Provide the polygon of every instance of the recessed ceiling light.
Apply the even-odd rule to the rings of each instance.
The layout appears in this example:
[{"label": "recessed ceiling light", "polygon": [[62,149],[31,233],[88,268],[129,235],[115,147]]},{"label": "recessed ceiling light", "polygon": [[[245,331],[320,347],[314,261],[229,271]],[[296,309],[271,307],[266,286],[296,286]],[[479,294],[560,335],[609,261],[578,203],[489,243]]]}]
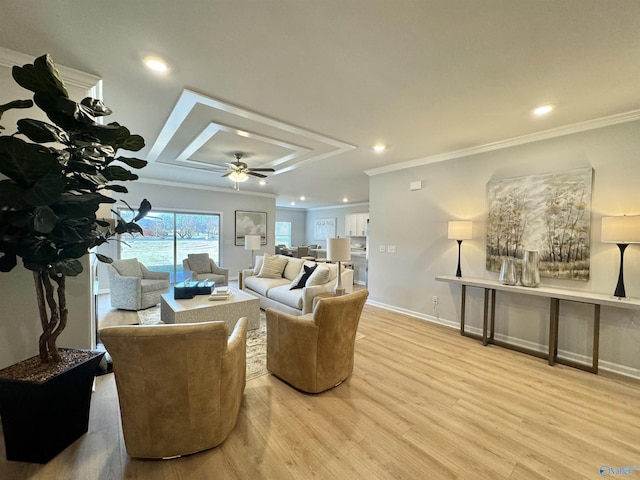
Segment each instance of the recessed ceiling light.
[{"label": "recessed ceiling light", "polygon": [[259,180],[259,185],[266,185],[267,183],[264,179],[260,179],[262,180]]},{"label": "recessed ceiling light", "polygon": [[375,152],[380,153],[384,152],[386,149],[386,145],[382,144],[375,144],[373,148]]},{"label": "recessed ceiling light", "polygon": [[348,198],[346,197],[345,197],[342,199],[343,203],[347,203],[348,202]]},{"label": "recessed ceiling light", "polygon": [[291,206],[295,206],[296,204],[293,200],[290,204]]},{"label": "recessed ceiling light", "polygon": [[302,197],[301,195],[299,199],[302,201],[304,201],[306,198],[304,195]]},{"label": "recessed ceiling light", "polygon": [[144,63],[149,69],[160,73],[166,73],[169,69],[168,64],[162,59],[158,57],[154,56],[149,56],[144,59]]},{"label": "recessed ceiling light", "polygon": [[549,113],[554,109],[554,105],[545,105],[538,107],[533,110],[533,114],[537,116],[541,116],[545,115]]}]

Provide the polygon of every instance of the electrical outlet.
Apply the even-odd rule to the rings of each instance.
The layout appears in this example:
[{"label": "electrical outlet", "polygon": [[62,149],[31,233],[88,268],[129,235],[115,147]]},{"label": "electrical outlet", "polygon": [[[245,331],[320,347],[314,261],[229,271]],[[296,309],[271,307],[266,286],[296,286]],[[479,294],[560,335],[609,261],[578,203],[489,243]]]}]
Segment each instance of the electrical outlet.
[{"label": "electrical outlet", "polygon": [[439,303],[439,297],[435,295],[432,298],[432,302],[434,306],[438,305]]}]

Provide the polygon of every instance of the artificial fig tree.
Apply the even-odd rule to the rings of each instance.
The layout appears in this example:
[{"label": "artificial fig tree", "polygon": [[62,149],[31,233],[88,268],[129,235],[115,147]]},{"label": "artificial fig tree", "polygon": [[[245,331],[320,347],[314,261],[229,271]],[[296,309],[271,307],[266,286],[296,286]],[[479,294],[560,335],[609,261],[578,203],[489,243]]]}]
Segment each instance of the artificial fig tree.
[{"label": "artificial fig tree", "polygon": [[[83,269],[80,258],[116,234],[143,233],[137,222],[149,212],[151,205],[145,198],[132,222],[127,222],[113,209],[117,221],[113,229],[107,221],[96,218],[100,204],[116,203],[108,192],[127,193],[126,187],[112,182],[137,180],[138,176],[126,168],[139,169],[147,164],[146,160],[118,155],[119,150],[138,151],[144,147],[144,140],[117,123],[101,124],[96,119],[113,113],[99,100],[86,97],[79,104],[71,99],[55,66],[47,54],[36,59],[33,64],[12,67],[12,75],[17,84],[33,93],[33,100],[15,100],[0,106],[0,116],[10,109],[26,109],[37,106],[51,122],[27,118],[17,121],[17,132],[8,135],[0,124],[0,209],[0,272],[10,272],[17,264],[20,257],[24,267],[33,272],[42,331],[39,341],[39,354],[42,363],[62,361],[55,342],[67,325],[66,277],[79,275]],[[99,261],[111,262],[110,258],[97,254]]]}]

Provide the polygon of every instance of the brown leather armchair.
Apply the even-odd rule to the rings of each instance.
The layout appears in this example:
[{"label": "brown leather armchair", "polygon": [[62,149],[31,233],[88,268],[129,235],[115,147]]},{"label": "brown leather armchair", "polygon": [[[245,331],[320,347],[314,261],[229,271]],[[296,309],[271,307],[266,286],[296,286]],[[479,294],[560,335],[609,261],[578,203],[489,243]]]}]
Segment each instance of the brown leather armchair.
[{"label": "brown leather armchair", "polygon": [[267,369],[276,376],[298,389],[310,393],[317,393],[333,388],[350,376],[353,370],[355,339],[360,317],[369,292],[365,289],[338,297],[328,296],[316,296],[312,313],[301,316],[295,316],[272,309],[266,310],[267,334]]},{"label": "brown leather armchair", "polygon": [[120,406],[122,424],[126,450],[131,457],[166,458],[190,454],[215,447],[224,441],[236,424],[245,386],[246,372],[246,340],[247,318],[240,318],[230,337],[225,322],[208,322],[189,324],[108,327],[101,330],[100,337],[112,358]]}]

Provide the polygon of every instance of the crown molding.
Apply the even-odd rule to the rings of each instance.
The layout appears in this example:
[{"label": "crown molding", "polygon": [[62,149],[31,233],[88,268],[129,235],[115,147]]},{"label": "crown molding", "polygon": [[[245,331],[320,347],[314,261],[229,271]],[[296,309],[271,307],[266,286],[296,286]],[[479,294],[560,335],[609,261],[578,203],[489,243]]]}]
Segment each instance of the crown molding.
[{"label": "crown molding", "polygon": [[340,204],[331,206],[313,207],[305,209],[308,211],[316,211],[332,209],[343,209],[355,207],[359,207],[364,206],[369,207],[369,202],[362,202],[358,203],[354,203]]},{"label": "crown molding", "polygon": [[[56,64],[56,67],[66,85],[77,87],[87,90],[88,94],[94,98],[102,99],[102,79],[98,76],[90,74],[71,68]],[[36,57],[2,47],[0,47],[0,66],[11,68],[14,66],[21,66],[28,63],[33,63]]]},{"label": "crown molding", "polygon": [[563,126],[556,128],[503,140],[478,146],[444,153],[409,161],[393,164],[364,171],[369,177],[415,167],[498,150],[573,134],[639,120],[640,116],[640,109],[628,112]]},{"label": "crown molding", "polygon": [[140,184],[158,185],[175,187],[202,190],[213,192],[224,193],[238,195],[243,195],[256,196],[270,198],[277,198],[277,194],[261,192],[256,192],[244,190],[239,191],[232,188],[224,188],[212,186],[201,185],[179,182],[145,178],[146,179],[138,179],[135,183]]}]

